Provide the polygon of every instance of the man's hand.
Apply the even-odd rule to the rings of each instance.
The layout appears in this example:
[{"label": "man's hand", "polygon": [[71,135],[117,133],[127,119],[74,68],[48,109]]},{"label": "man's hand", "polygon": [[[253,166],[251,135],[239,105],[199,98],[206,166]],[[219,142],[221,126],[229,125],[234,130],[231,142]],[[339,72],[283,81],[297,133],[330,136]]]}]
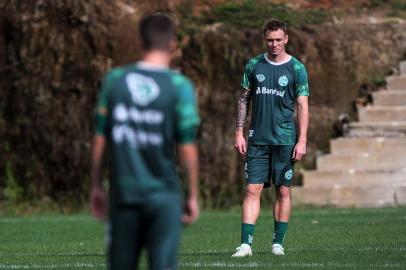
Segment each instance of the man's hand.
[{"label": "man's hand", "polygon": [[96,185],[92,185],[90,196],[91,212],[91,213],[95,218],[103,220],[105,218],[106,214],[107,203],[106,202],[106,195],[104,191],[100,186]]},{"label": "man's hand", "polygon": [[297,144],[295,146],[292,157],[295,161],[301,160],[302,158],[306,153],[307,132],[309,120],[308,101],[308,97],[306,96],[299,96],[297,99],[297,112],[298,122],[299,130],[298,128],[299,133],[298,140]]},{"label": "man's hand", "polygon": [[245,139],[243,135],[243,131],[242,130],[238,130],[236,131],[235,140],[235,148],[240,154],[245,155],[247,150],[246,143]]},{"label": "man's hand", "polygon": [[181,160],[182,166],[186,169],[188,176],[188,198],[185,204],[185,208],[181,220],[184,224],[188,225],[194,223],[197,219],[199,215],[199,208],[198,199],[199,195],[198,186],[198,151],[197,146],[193,143],[189,144],[181,144],[178,149]]},{"label": "man's hand", "polygon": [[186,202],[184,212],[181,218],[183,224],[189,225],[195,222],[197,219],[199,215],[199,205],[197,197],[190,197]]},{"label": "man's hand", "polygon": [[105,137],[101,135],[95,135],[93,139],[92,150],[91,167],[91,172],[92,184],[90,194],[90,200],[91,212],[94,217],[99,219],[103,219],[106,214],[106,195],[102,187],[101,167],[106,141]]},{"label": "man's hand", "polygon": [[306,142],[298,142],[295,146],[293,152],[292,158],[296,161],[301,160],[301,159],[306,153]]}]

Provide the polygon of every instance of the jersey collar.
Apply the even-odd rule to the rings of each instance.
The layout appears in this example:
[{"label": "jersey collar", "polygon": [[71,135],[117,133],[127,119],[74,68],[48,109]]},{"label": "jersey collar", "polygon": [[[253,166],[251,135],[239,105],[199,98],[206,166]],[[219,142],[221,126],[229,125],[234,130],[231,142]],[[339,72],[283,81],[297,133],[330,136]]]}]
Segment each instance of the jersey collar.
[{"label": "jersey collar", "polygon": [[136,63],[136,66],[141,69],[153,71],[165,71],[169,69],[167,68],[169,67],[160,65],[149,63],[144,61],[140,61]]},{"label": "jersey collar", "polygon": [[292,59],[292,56],[289,55],[288,59],[282,62],[278,62],[278,63],[272,61],[268,58],[267,53],[264,53],[264,56],[267,62],[273,65],[282,65],[288,62]]}]

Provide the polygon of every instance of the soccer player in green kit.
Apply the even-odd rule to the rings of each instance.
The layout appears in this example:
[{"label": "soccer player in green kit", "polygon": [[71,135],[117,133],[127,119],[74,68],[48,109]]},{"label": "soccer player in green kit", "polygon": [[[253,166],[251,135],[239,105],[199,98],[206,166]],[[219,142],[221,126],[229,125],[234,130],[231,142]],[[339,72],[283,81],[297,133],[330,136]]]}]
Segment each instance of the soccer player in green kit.
[{"label": "soccer player in green kit", "polygon": [[[307,131],[309,119],[308,106],[308,99],[309,91],[307,73],[303,64],[284,50],[288,40],[285,23],[271,18],[263,25],[263,36],[267,52],[250,59],[246,65],[241,84],[243,89],[238,102],[238,109],[237,126],[235,138],[235,148],[241,154],[246,155],[245,173],[246,179],[246,192],[242,208],[242,221],[241,244],[232,256],[237,257],[252,256],[251,244],[253,240],[255,224],[260,212],[260,196],[263,188],[271,186],[270,179],[275,186],[276,194],[274,209],[274,231],[272,245],[272,255],[284,255],[283,241],[286,232],[291,210],[290,186],[292,179],[294,162],[301,159],[306,152]],[[251,124],[248,135],[248,147],[243,134],[243,128],[247,113],[250,100],[252,100],[252,111]],[[294,109],[297,104],[297,112],[298,132],[294,120]]]},{"label": "soccer player in green kit", "polygon": [[[175,26],[171,18],[159,13],[143,17],[139,25],[140,37],[144,51],[144,56],[140,62],[112,69],[104,78],[98,103],[96,109],[95,124],[96,134],[93,139],[92,162],[92,185],[90,197],[92,215],[98,218],[103,218],[106,212],[108,198],[109,217],[108,234],[108,269],[127,270],[137,269],[140,252],[144,247],[147,251],[149,268],[155,270],[176,269],[178,249],[182,223],[189,224],[193,223],[199,215],[197,182],[198,162],[198,155],[195,143],[196,131],[199,121],[192,83],[184,76],[168,68],[176,46],[175,35]],[[101,168],[103,153],[107,144],[112,161],[112,180],[109,186],[109,196],[105,195],[102,185]],[[189,191],[183,208],[179,181],[176,170],[175,146],[181,161],[187,172]]]}]

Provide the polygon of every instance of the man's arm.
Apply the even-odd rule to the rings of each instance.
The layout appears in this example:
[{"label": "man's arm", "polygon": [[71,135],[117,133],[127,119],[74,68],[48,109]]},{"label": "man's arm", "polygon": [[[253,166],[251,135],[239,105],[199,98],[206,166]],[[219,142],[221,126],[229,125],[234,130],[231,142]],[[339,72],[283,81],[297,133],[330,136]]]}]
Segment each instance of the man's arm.
[{"label": "man's arm", "polygon": [[243,132],[243,130],[247,115],[251,96],[251,90],[247,89],[243,89],[238,100],[237,117],[236,125],[237,125],[235,137],[235,147],[236,149],[239,153],[244,155],[246,152],[246,144]]},{"label": "man's arm", "polygon": [[187,173],[188,187],[188,197],[186,201],[185,210],[184,214],[182,216],[182,222],[185,224],[191,224],[196,221],[199,215],[199,205],[198,182],[198,151],[195,143],[188,143],[186,144],[179,144],[178,150],[180,157],[182,166],[186,169]]},{"label": "man's arm", "polygon": [[297,99],[297,114],[299,130],[298,142],[295,146],[292,157],[295,160],[301,160],[302,156],[306,154],[307,133],[309,120],[308,101],[308,96],[299,96]]},{"label": "man's arm", "polygon": [[91,212],[94,217],[99,219],[103,219],[106,214],[106,196],[102,186],[101,168],[102,166],[103,158],[106,142],[105,136],[99,135],[95,135],[93,141],[92,147],[91,168],[91,179],[92,183],[90,195]]}]

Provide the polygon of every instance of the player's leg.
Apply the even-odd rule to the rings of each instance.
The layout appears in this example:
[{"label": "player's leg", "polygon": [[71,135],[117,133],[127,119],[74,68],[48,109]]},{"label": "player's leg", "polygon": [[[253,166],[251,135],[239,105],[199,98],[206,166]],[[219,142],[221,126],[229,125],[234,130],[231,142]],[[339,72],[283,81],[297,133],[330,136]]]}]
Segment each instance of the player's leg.
[{"label": "player's leg", "polygon": [[291,157],[294,146],[274,146],[272,150],[272,177],[275,184],[276,196],[274,208],[274,233],[273,238],[272,253],[276,255],[284,255],[283,243],[287,229],[291,211],[291,196],[290,187],[293,175],[293,166],[294,164]]},{"label": "player's leg", "polygon": [[291,196],[290,187],[288,186],[280,185],[276,187],[275,188],[276,192],[276,196],[274,208],[274,218],[276,221],[287,222],[289,221],[289,219],[291,211]]},{"label": "player's leg", "polygon": [[246,192],[245,197],[243,202],[242,213],[241,238],[241,246],[237,247],[236,252],[231,256],[236,257],[243,257],[252,255],[251,245],[253,241],[255,227],[256,221],[259,215],[260,209],[260,196],[263,188],[263,184],[248,184],[246,187]]},{"label": "player's leg", "polygon": [[141,225],[140,225],[142,218],[141,210],[133,207],[118,207],[110,211],[110,222],[108,226],[107,238],[108,244],[108,259],[109,269],[114,270],[132,270],[137,269],[137,264],[141,249],[143,240],[141,230]]},{"label": "player's leg", "polygon": [[268,181],[269,161],[269,152],[267,146],[249,146],[247,151],[246,170],[246,193],[243,201],[242,212],[241,240],[241,244],[233,255],[233,257],[243,257],[253,255],[250,247],[253,241],[256,221],[260,212],[260,198],[264,185],[264,183]]},{"label": "player's leg", "polygon": [[155,270],[169,269],[173,270],[177,268],[177,258],[181,232],[181,196],[174,192],[156,192],[148,198],[148,218],[145,230],[147,239],[148,260],[150,269]]},{"label": "player's leg", "polygon": [[260,212],[260,199],[261,193],[263,189],[263,184],[248,184],[246,188],[246,194],[243,202],[242,211],[242,226],[241,243],[243,243],[251,245],[253,240],[254,228],[255,225]]},{"label": "player's leg", "polygon": [[287,229],[291,210],[291,206],[290,187],[282,186],[278,186],[280,187],[276,187],[276,199],[274,209],[274,231],[273,238],[272,253],[275,255],[284,255],[283,243]]}]

